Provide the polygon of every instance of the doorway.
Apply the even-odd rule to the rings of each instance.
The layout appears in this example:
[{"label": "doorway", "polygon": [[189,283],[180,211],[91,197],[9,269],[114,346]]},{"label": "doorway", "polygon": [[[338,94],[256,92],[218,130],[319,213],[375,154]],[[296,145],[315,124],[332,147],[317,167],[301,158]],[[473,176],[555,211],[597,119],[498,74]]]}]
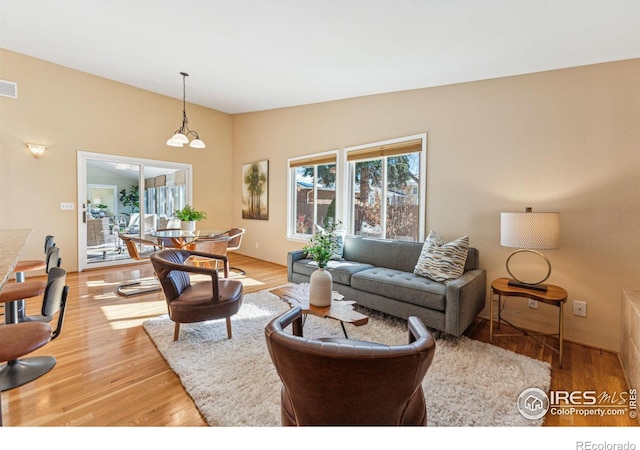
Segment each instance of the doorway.
[{"label": "doorway", "polygon": [[188,164],[78,151],[78,158],[78,245],[78,270],[134,263],[120,237],[123,234],[153,239],[149,234],[157,229],[166,227],[174,211],[191,202],[192,190],[192,166]]}]

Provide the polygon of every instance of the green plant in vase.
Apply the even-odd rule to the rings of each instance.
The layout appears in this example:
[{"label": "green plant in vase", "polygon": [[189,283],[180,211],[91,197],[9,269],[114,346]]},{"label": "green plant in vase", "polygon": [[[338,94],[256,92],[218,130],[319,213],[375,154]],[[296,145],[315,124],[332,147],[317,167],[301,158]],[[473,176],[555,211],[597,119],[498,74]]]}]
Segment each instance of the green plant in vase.
[{"label": "green plant in vase", "polygon": [[308,257],[314,260],[317,264],[319,269],[313,272],[310,278],[309,293],[309,300],[310,304],[320,307],[325,307],[331,305],[332,293],[332,276],[328,271],[324,270],[338,246],[335,231],[340,224],[340,222],[334,224],[330,224],[324,229],[317,230],[311,238],[308,244],[303,247]]},{"label": "green plant in vase", "polygon": [[302,248],[306,252],[307,256],[314,260],[320,268],[325,268],[337,246],[335,231],[338,224],[330,224],[322,231],[316,231],[310,239],[308,244]]},{"label": "green plant in vase", "polygon": [[187,205],[181,209],[174,212],[174,217],[182,221],[190,222],[193,221],[200,221],[207,218],[206,212],[197,210],[190,205]]},{"label": "green plant in vase", "polygon": [[176,210],[173,215],[182,222],[181,226],[181,230],[191,232],[195,231],[195,223],[202,220],[207,218],[206,212],[194,209],[191,205],[187,205],[180,210]]}]

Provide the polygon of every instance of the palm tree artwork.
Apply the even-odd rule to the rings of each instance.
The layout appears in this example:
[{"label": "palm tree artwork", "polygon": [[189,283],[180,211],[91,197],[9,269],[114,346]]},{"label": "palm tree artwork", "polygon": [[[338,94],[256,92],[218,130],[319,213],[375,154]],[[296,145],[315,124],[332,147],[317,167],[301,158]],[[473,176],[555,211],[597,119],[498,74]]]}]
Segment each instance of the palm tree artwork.
[{"label": "palm tree artwork", "polygon": [[243,165],[243,193],[242,218],[247,219],[268,220],[268,160],[266,160]]}]

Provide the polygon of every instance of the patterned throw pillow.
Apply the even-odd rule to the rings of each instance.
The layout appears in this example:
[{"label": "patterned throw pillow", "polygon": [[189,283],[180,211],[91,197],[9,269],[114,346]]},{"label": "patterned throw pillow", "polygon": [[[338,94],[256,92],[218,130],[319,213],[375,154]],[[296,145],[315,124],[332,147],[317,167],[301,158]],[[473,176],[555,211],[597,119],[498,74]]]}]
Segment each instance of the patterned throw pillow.
[{"label": "patterned throw pillow", "polygon": [[469,242],[468,236],[464,236],[445,244],[443,239],[434,231],[431,231],[425,242],[420,256],[414,270],[415,274],[426,277],[439,282],[446,282],[460,277],[463,273],[468,252]]}]

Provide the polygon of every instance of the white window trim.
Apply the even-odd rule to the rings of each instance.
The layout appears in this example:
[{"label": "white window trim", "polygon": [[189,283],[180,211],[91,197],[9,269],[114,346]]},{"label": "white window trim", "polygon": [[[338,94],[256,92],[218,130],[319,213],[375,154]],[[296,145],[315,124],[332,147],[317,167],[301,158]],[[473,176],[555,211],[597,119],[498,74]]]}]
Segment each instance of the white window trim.
[{"label": "white window trim", "polygon": [[354,174],[352,165],[348,163],[347,159],[350,152],[361,150],[368,148],[393,144],[419,139],[421,139],[420,175],[420,180],[419,187],[421,196],[419,206],[419,242],[424,241],[425,237],[426,220],[425,216],[427,200],[426,182],[427,176],[427,166],[426,162],[427,156],[427,133],[419,134],[354,146],[344,148],[341,160],[344,168],[348,170],[341,170],[344,175],[344,186],[348,187],[348,191],[340,195],[341,200],[346,196],[349,201],[343,202],[342,217],[346,218],[346,222],[342,222],[348,224],[349,232],[353,234],[352,223],[353,199],[351,195],[351,185]]},{"label": "white window trim", "polygon": [[[295,184],[293,183],[292,176],[291,164],[301,160],[331,155],[335,155],[336,161],[336,220],[342,220],[340,213],[343,209],[343,196],[339,195],[341,187],[343,186],[342,182],[340,150],[338,149],[300,156],[287,159],[287,239],[293,241],[308,242],[311,235],[303,235],[295,233],[295,218],[293,216],[295,197]],[[316,194],[314,189],[314,196]]]}]

